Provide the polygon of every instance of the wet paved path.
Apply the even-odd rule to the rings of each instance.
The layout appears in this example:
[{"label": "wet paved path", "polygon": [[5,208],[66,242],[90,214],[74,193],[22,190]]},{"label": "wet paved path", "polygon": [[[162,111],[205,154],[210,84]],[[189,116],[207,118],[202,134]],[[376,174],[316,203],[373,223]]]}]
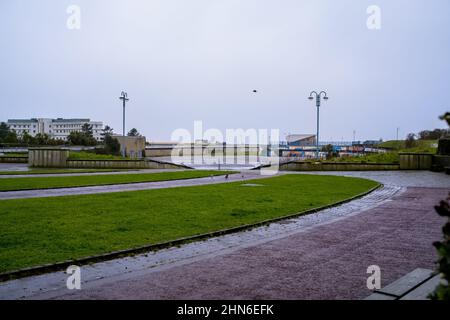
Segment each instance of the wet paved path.
[{"label": "wet paved path", "polygon": [[3,171],[11,171],[20,173],[22,171],[27,171],[29,170],[28,165],[27,163],[0,163],[0,172]]},{"label": "wet paved path", "polygon": [[4,191],[0,192],[0,199],[38,198],[45,197],[51,197],[73,195],[78,195],[102,193],[120,192],[131,191],[156,189],[189,186],[205,185],[230,182],[241,181],[269,177],[260,175],[255,171],[248,171],[248,172],[236,174],[230,174],[227,180],[224,176],[216,176],[210,177],[175,180],[152,182],[136,183],[109,185],[66,188],[47,189],[43,189],[16,191]]},{"label": "wet paved path", "polygon": [[[82,298],[131,299],[342,299],[361,299],[372,293],[366,288],[367,267],[374,264],[380,265],[382,274],[382,286],[419,267],[433,269],[436,256],[432,242],[441,238],[441,230],[444,220],[435,213],[433,206],[446,196],[450,189],[450,179],[443,174],[439,176],[423,174],[422,179],[415,182],[415,176],[396,172],[382,177],[386,186],[361,199],[311,215],[285,221],[249,231],[217,238],[138,256],[115,260],[83,267],[82,272],[83,281],[82,290],[72,292],[65,289],[65,275],[61,272],[22,279],[0,284],[0,298],[18,298],[39,299],[53,298],[76,299]],[[425,178],[427,182],[427,187],[413,187],[422,183]]]},{"label": "wet paved path", "polygon": [[[393,195],[403,192],[405,188],[397,187],[389,187],[377,190],[362,198],[340,206],[321,211],[320,213],[308,215],[253,229],[249,231],[226,235],[199,242],[184,245],[179,248],[171,248],[147,254],[142,254],[132,257],[117,259],[83,267],[83,277],[84,285],[96,285],[99,277],[109,279],[106,281],[113,281],[113,279],[122,278],[123,273],[134,274],[147,271],[151,268],[151,272],[173,265],[202,260],[207,256],[217,256],[229,252],[286,237],[289,234],[294,234],[312,227],[320,223],[325,223],[360,212],[377,206],[384,201],[388,201]],[[41,293],[42,289],[48,292],[52,288],[64,287],[65,274],[57,272],[55,273],[10,282],[7,286],[0,285],[0,298],[5,298],[4,293],[16,298]],[[54,296],[56,292],[50,292],[50,296]]]}]

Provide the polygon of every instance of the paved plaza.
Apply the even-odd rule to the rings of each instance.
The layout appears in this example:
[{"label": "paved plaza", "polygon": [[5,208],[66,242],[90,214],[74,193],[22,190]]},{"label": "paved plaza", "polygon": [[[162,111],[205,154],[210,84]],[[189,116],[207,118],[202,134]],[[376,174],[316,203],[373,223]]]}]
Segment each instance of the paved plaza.
[{"label": "paved plaza", "polygon": [[374,264],[381,267],[382,287],[416,268],[434,269],[437,257],[431,242],[441,239],[441,230],[444,220],[436,214],[433,207],[450,192],[450,177],[443,174],[422,171],[417,174],[401,171],[389,172],[369,172],[321,173],[365,177],[380,181],[384,186],[363,198],[313,214],[288,220],[251,230],[137,256],[114,260],[82,267],[82,290],[70,291],[65,288],[66,274],[58,272],[11,281],[0,284],[0,298],[29,299],[210,299],[363,299],[372,293],[366,286],[367,267]]}]

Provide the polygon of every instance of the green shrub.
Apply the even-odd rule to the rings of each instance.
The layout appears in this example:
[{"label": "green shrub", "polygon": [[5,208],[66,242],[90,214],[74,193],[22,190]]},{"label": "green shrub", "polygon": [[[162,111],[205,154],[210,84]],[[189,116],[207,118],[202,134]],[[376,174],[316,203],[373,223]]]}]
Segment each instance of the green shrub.
[{"label": "green shrub", "polygon": [[437,153],[440,155],[450,155],[450,138],[444,138],[446,139],[441,139],[439,140],[438,151]]},{"label": "green shrub", "polygon": [[444,236],[443,241],[433,243],[437,250],[439,256],[438,265],[439,265],[438,270],[441,274],[443,279],[447,282],[446,284],[440,283],[431,297],[434,300],[450,300],[450,285],[449,287],[450,279],[450,201],[450,193],[449,196],[446,200],[441,200],[440,205],[435,207],[436,210],[439,215],[447,218],[447,222],[442,228]]},{"label": "green shrub", "polygon": [[327,160],[328,161],[337,162],[341,162],[364,163],[399,163],[399,157],[398,152],[387,152],[385,153],[369,154],[361,156],[349,156],[337,157]]}]

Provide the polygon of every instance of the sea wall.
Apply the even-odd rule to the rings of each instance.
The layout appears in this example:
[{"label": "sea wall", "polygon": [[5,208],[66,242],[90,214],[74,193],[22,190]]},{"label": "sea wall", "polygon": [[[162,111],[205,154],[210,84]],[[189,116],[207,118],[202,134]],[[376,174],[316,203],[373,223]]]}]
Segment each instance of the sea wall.
[{"label": "sea wall", "polygon": [[28,163],[30,167],[55,167],[53,168],[62,167],[66,167],[66,162],[69,155],[69,150],[58,149],[54,148],[29,148]]},{"label": "sea wall", "polygon": [[55,168],[59,167],[68,168],[113,169],[171,169],[190,168],[183,165],[179,165],[167,162],[145,159],[134,159],[136,160],[126,159],[112,160],[108,159],[100,160],[95,160],[69,159],[69,150],[46,148],[30,148],[29,152],[28,161],[29,166],[34,167],[50,167]]},{"label": "sea wall", "polygon": [[190,167],[166,162],[144,159],[140,160],[67,160],[67,168],[79,168],[102,169],[178,169],[183,168],[185,169]]},{"label": "sea wall", "polygon": [[381,164],[375,163],[371,163],[331,162],[313,162],[295,161],[291,161],[286,163],[280,164],[280,170],[291,171],[366,171],[389,170],[399,170],[399,164],[391,163]]},{"label": "sea wall", "polygon": [[17,156],[0,156],[0,163],[27,163],[28,161],[28,157],[26,156],[21,157]]}]

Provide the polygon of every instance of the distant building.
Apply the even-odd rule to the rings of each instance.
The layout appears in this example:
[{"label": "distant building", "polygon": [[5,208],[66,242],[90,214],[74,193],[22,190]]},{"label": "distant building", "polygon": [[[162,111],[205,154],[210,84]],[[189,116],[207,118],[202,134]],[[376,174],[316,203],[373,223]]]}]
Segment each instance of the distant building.
[{"label": "distant building", "polygon": [[9,119],[7,122],[8,126],[20,136],[25,132],[34,137],[39,133],[46,134],[52,138],[66,141],[70,133],[76,131],[81,132],[82,126],[86,123],[92,125],[93,135],[94,138],[99,141],[102,139],[101,134],[103,127],[103,123],[100,121],[92,121],[89,119],[67,119],[59,118],[55,119],[41,118],[33,118],[31,119]]},{"label": "distant building", "polygon": [[296,147],[315,146],[316,144],[316,135],[312,134],[291,134],[286,137],[288,147]]},{"label": "distant building", "polygon": [[377,140],[367,140],[362,143],[362,144],[366,146],[373,146],[378,144],[383,141]]}]

